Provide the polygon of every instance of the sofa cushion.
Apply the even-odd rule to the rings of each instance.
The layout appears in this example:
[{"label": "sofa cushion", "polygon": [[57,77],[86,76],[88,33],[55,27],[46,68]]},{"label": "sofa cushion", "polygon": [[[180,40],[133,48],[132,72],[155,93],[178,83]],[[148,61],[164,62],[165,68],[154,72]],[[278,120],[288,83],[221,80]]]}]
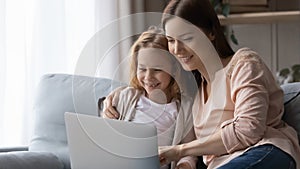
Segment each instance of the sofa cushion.
[{"label": "sofa cushion", "polygon": [[66,169],[70,168],[65,124],[64,119],[64,112],[73,112],[92,115],[98,115],[98,108],[97,104],[98,98],[105,96],[113,89],[123,84],[108,79],[74,75],[60,74],[48,74],[43,76],[39,84],[37,93],[34,104],[35,122],[34,133],[29,146],[29,151],[34,152],[51,152],[63,161]]},{"label": "sofa cushion", "polygon": [[291,83],[285,84],[281,86],[284,92],[284,104],[285,112],[283,116],[283,120],[296,129],[298,134],[299,142],[300,143],[300,100],[300,82],[294,82],[296,83]]},{"label": "sofa cushion", "polygon": [[25,169],[23,168],[30,169],[63,169],[64,165],[63,164],[54,154],[45,152],[29,152],[25,151],[23,152],[16,152],[0,153],[0,169]]}]

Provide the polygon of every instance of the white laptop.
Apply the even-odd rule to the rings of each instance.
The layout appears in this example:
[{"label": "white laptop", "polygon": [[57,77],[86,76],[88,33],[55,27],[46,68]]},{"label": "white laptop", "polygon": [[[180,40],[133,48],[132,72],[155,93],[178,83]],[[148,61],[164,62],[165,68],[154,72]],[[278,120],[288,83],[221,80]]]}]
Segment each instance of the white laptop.
[{"label": "white laptop", "polygon": [[116,120],[105,119],[95,116],[66,112],[65,117],[70,158],[71,166],[72,169],[159,169],[158,149],[156,128],[151,125],[140,124]]}]

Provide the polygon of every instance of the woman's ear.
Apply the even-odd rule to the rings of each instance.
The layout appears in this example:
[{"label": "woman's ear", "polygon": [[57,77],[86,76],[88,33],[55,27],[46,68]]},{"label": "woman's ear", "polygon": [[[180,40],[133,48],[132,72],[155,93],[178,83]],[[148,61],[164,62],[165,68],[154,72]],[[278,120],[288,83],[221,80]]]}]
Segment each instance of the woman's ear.
[{"label": "woman's ear", "polygon": [[215,36],[214,33],[210,32],[209,34],[208,32],[208,37],[210,41],[211,41],[215,40]]}]

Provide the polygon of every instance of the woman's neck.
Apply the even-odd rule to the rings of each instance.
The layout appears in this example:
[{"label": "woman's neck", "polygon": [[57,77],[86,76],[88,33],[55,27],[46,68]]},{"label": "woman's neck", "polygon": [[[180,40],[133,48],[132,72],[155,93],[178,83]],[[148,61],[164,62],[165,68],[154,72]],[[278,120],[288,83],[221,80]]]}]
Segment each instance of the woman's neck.
[{"label": "woman's neck", "polygon": [[221,61],[223,65],[223,67],[226,67],[231,60],[233,56],[234,55],[224,58],[221,58]]},{"label": "woman's neck", "polygon": [[201,74],[202,78],[205,78],[201,80],[204,80],[208,83],[210,83],[210,78],[208,73],[205,68],[199,68],[198,70]]},{"label": "woman's neck", "polygon": [[[199,66],[198,70],[201,74],[205,80],[208,84],[214,79],[214,74],[210,73],[210,75],[208,72],[206,68],[204,67],[206,66],[201,65],[203,66]],[[219,69],[216,69],[216,71],[222,69],[222,68],[226,67],[231,60],[232,56],[225,58],[220,58],[220,59],[222,66],[219,66]],[[215,71],[213,72],[214,73],[215,73]]]}]

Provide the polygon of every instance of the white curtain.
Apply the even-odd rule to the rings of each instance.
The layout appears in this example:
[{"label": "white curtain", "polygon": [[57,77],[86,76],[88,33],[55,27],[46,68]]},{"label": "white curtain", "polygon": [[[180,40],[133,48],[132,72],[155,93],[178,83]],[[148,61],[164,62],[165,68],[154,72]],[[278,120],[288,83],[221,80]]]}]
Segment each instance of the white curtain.
[{"label": "white curtain", "polygon": [[118,17],[118,0],[0,0],[0,147],[18,146],[27,145],[31,135],[34,122],[34,115],[32,112],[32,103],[34,96],[36,87],[41,76],[47,73],[63,73],[74,74],[77,60],[86,44],[89,39],[102,27]]},{"label": "white curtain", "polygon": [[[158,25],[160,20],[160,15],[137,15],[131,16],[131,14],[155,11],[157,6],[160,11],[163,7],[166,1],[158,0],[0,0],[0,147],[21,146],[27,146],[34,127],[34,116],[32,109],[35,91],[41,76],[47,73],[57,73],[78,74],[92,76],[99,76],[124,81],[128,80],[128,52],[133,40],[132,36],[137,35],[143,31],[150,25]],[[95,35],[100,35],[106,31],[106,28],[110,28],[109,33],[95,38]],[[104,53],[97,53],[101,48],[105,46]],[[99,57],[98,54],[105,55]]]}]

